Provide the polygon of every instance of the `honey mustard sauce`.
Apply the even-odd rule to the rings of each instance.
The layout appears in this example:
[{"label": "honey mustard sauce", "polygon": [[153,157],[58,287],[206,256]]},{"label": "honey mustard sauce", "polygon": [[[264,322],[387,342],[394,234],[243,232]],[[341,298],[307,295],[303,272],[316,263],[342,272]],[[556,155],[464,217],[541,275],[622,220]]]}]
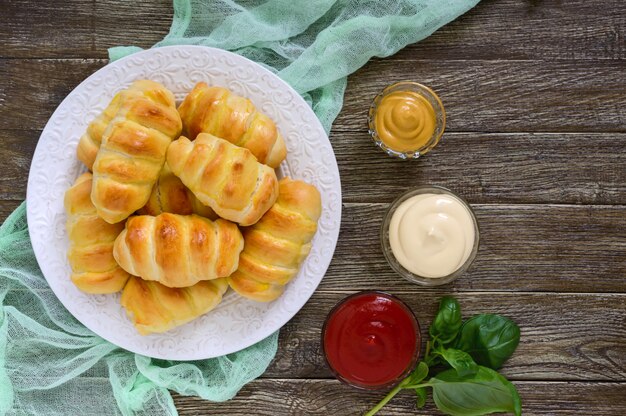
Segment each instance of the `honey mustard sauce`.
[{"label": "honey mustard sauce", "polygon": [[399,152],[415,151],[427,145],[435,131],[437,124],[435,109],[425,97],[414,91],[395,91],[383,97],[377,107],[375,116],[376,132],[381,141],[390,148]]}]

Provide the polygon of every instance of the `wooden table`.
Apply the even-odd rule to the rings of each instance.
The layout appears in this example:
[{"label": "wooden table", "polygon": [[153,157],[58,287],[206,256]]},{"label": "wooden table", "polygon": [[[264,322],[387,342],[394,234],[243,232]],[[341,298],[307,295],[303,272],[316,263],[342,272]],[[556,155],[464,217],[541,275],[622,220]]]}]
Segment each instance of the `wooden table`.
[{"label": "wooden table", "polygon": [[[343,190],[343,219],[338,245],[328,273],[310,301],[281,331],[278,355],[262,378],[247,385],[234,400],[219,405],[194,398],[175,396],[180,414],[301,414],[342,415],[362,413],[375,404],[383,394],[356,391],[334,380],[322,360],[319,339],[322,322],[330,308],[347,294],[364,289],[383,289],[409,302],[424,325],[432,320],[440,295],[452,293],[460,299],[465,315],[492,311],[512,317],[521,327],[522,339],[517,352],[502,371],[519,387],[526,415],[626,415],[626,108],[626,8],[622,0],[485,0],[470,12],[421,43],[408,47],[389,59],[374,59],[350,78],[343,109],[332,129],[331,140],[339,164]],[[0,0],[0,167],[0,215],[3,219],[24,199],[30,161],[42,128],[55,108],[76,85],[107,62],[107,47],[128,44],[149,47],[167,33],[173,12],[170,0],[124,2],[57,0],[53,2]],[[475,207],[482,231],[481,247],[471,271],[452,284],[436,289],[420,289],[397,276],[385,262],[379,244],[379,229],[384,209],[400,192],[418,184],[438,184],[456,190]],[[411,163],[396,162],[375,148],[367,135],[366,112],[373,96],[389,83],[407,78],[431,85],[440,95],[448,112],[448,128],[440,145],[424,159]],[[432,405],[419,412],[414,409],[414,395],[400,394],[381,414],[434,414]]]}]

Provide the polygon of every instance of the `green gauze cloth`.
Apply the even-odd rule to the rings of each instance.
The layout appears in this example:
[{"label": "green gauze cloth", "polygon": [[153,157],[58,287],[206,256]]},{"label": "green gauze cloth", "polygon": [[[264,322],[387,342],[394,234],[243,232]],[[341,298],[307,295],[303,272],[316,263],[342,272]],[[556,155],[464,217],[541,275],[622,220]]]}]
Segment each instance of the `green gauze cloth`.
[{"label": "green gauze cloth", "polygon": [[213,359],[190,362],[178,362],[152,359],[123,350],[95,335],[71,316],[54,295],[39,270],[30,242],[26,221],[26,204],[24,203],[9,216],[0,229],[0,415],[53,415],[100,416],[120,414],[131,415],[177,415],[176,409],[168,389],[187,395],[194,395],[214,401],[223,401],[233,397],[241,387],[263,373],[275,355],[277,348],[277,333],[240,352]]},{"label": "green gauze cloth", "polygon": [[[210,46],[231,51],[262,64],[292,86],[311,106],[328,133],[341,108],[348,75],[359,69],[372,57],[388,57],[407,45],[421,40],[475,6],[480,0],[272,0],[264,1],[202,0],[174,0],[174,18],[169,34],[154,47],[185,44]],[[109,49],[110,60],[114,60],[140,50],[136,47],[118,47]]]},{"label": "green gauze cloth", "polygon": [[[50,290],[37,265],[30,243],[25,216],[24,203],[5,222],[0,229],[0,415],[44,414],[49,415],[177,415],[169,390],[214,401],[222,401],[233,397],[241,387],[263,373],[276,353],[277,333],[243,351],[214,359],[191,362],[176,362],[152,359],[125,351],[110,344],[86,329],[69,314]],[[341,107],[347,77],[374,56],[389,56],[408,44],[419,41],[474,6],[479,0],[422,0],[402,1],[310,0],[299,2],[292,0],[270,0],[261,2],[224,0],[175,0],[172,27],[167,37],[156,45],[195,44],[227,49],[260,63],[288,82],[309,102],[328,132]],[[109,50],[112,61],[138,50],[133,47],[119,47]]]}]

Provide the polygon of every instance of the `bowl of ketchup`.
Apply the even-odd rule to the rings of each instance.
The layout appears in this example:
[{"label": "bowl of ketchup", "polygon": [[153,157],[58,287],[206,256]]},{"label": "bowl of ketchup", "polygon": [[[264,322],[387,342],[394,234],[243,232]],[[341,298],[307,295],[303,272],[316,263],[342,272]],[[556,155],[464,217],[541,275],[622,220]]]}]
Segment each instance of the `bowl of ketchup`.
[{"label": "bowl of ketchup", "polygon": [[421,340],[419,323],[410,308],[398,298],[381,291],[365,291],[348,296],[337,304],[329,313],[322,330],[322,348],[327,364],[337,379],[354,387],[371,390],[386,389],[400,382],[413,370],[420,353]]}]

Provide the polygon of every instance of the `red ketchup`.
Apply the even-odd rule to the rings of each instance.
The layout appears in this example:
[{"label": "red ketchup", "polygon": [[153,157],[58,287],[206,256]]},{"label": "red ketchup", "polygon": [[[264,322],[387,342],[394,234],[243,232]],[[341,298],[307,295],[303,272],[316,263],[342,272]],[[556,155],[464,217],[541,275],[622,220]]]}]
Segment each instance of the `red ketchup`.
[{"label": "red ketchup", "polygon": [[322,344],[327,363],[338,379],[353,386],[368,389],[386,388],[399,382],[411,372],[418,358],[420,347],[420,330],[418,322],[410,309],[397,298],[383,292],[369,291],[349,296],[337,305],[330,313],[324,325],[322,333]]}]

